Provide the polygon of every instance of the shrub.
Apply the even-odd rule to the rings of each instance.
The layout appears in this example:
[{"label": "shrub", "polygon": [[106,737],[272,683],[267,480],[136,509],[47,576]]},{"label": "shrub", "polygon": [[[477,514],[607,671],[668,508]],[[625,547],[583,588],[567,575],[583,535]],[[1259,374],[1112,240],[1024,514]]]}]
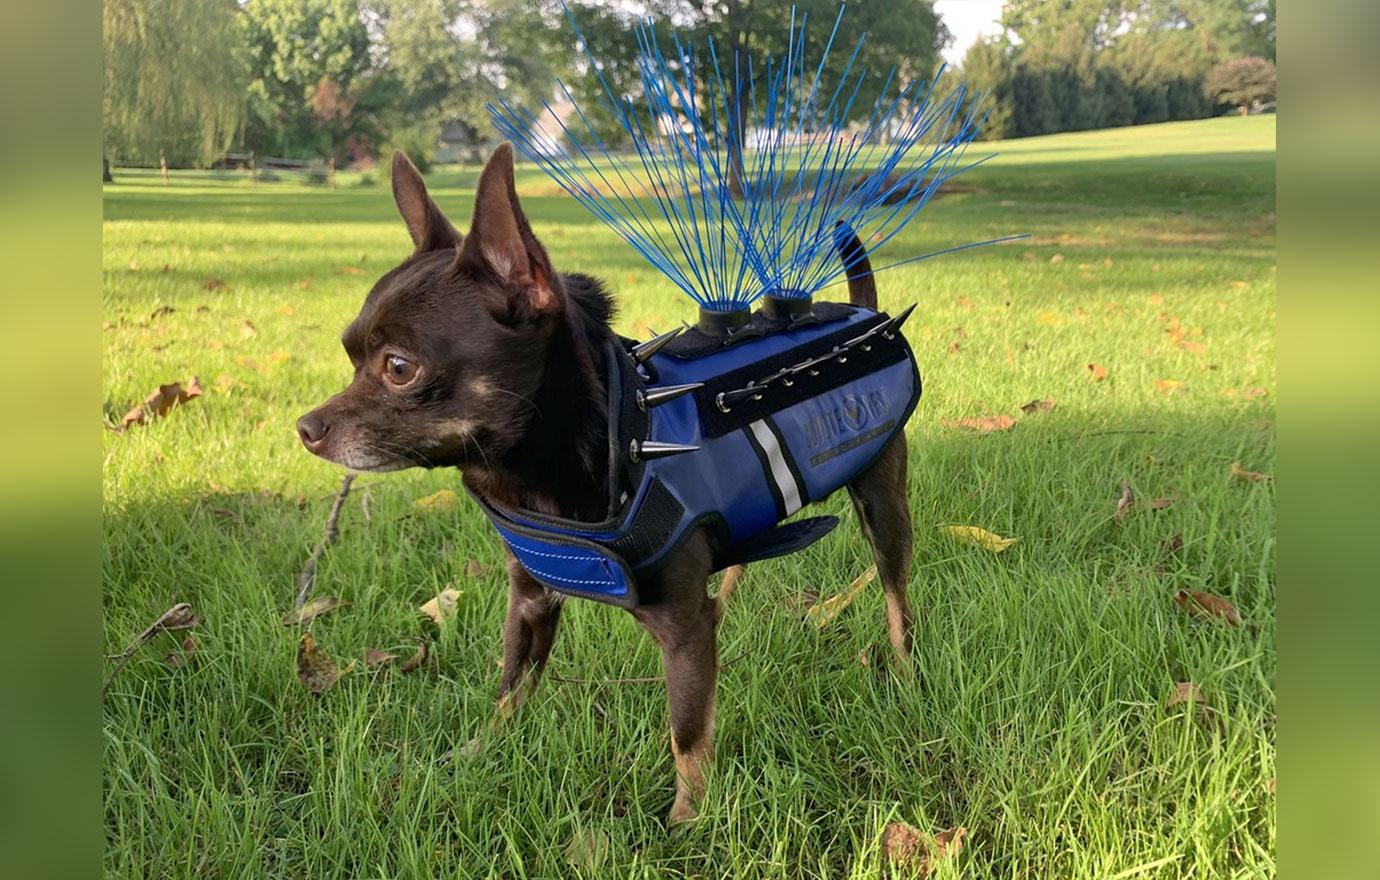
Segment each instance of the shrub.
[{"label": "shrub", "polygon": [[1248,113],[1251,107],[1276,98],[1276,66],[1266,59],[1255,56],[1243,56],[1220,63],[1209,71],[1203,85],[1203,94],[1215,103],[1234,106],[1244,115]]}]

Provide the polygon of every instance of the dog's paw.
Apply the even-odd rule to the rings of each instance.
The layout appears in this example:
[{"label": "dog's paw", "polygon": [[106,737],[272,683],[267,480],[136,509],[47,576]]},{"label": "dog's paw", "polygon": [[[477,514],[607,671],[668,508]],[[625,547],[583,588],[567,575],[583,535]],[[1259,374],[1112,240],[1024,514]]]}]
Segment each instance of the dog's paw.
[{"label": "dog's paw", "polygon": [[699,810],[687,799],[683,800],[678,797],[667,817],[668,830],[674,831],[687,828],[699,818]]}]

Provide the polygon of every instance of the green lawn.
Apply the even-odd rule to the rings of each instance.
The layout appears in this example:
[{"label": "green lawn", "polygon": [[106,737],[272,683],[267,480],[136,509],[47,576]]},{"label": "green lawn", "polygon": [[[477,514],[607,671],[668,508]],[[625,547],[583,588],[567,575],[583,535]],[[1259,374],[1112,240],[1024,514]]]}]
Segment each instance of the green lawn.
[{"label": "green lawn", "polygon": [[[295,677],[296,630],[279,625],[342,474],[299,448],[292,422],[350,378],[338,337],[374,279],[410,250],[385,183],[342,173],[337,191],[177,176],[165,190],[154,175],[127,172],[105,190],[103,386],[109,419],[162,383],[198,375],[206,392],[160,422],[103,437],[105,651],[114,654],[169,605],[188,600],[200,619],[189,664],[166,662],[175,640],[161,635],[121,671],[104,698],[106,872],[117,877],[546,877],[570,874],[565,843],[585,832],[608,842],[588,877],[876,877],[878,833],[896,819],[929,831],[966,826],[966,847],[939,876],[1056,878],[1273,876],[1275,851],[1275,506],[1273,485],[1232,476],[1232,463],[1270,474],[1275,460],[1275,120],[1271,115],[1018,140],[965,181],[975,189],[937,199],[880,259],[1027,230],[1034,238],[908,266],[879,277],[883,307],[921,304],[907,328],[925,376],[925,395],[910,425],[917,681],[859,661],[886,641],[881,589],[871,589],[825,630],[803,623],[797,593],[840,591],[871,562],[843,494],[820,506],[845,518],[837,533],[800,555],[751,566],[722,624],[716,772],[700,823],[684,834],[664,830],[673,778],[661,685],[611,681],[659,674],[659,653],[626,613],[588,603],[570,602],[546,683],[506,733],[489,735],[506,586],[496,565],[475,577],[466,562],[497,563],[500,545],[476,508],[418,510],[415,499],[458,484],[454,472],[362,476],[341,517],[342,539],[323,559],[316,590],[354,603],[313,623],[315,638],[342,663],[373,647],[408,655],[426,637],[433,655],[418,674],[357,669],[316,698]],[[620,331],[638,334],[692,316],[692,305],[530,167],[519,173],[525,208],[559,268],[603,275],[621,302]],[[1178,589],[1213,591],[1240,608],[1243,627],[1190,617],[1172,601]],[[462,229],[467,227],[474,168],[435,173],[433,193]],[[1020,540],[1001,555],[953,542],[938,525],[971,523]],[[448,584],[463,591],[458,613],[438,631],[415,609]],[[1209,706],[1198,714],[1164,705],[1177,681],[1197,682]],[[952,422],[1001,413],[1016,417],[1014,429],[978,436]],[[1142,503],[1120,522],[1112,517],[1124,478]],[[1056,408],[1025,415],[1019,406],[1046,397]]]}]

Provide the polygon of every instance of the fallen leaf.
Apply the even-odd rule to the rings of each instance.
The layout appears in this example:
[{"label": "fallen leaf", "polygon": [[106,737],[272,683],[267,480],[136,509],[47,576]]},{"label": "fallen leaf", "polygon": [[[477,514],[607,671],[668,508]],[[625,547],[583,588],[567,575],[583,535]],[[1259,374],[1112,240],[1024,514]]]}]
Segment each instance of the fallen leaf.
[{"label": "fallen leaf", "polygon": [[948,352],[951,355],[955,355],[959,354],[961,350],[959,345],[957,341],[951,341],[949,345]]},{"label": "fallen leaf", "polygon": [[418,608],[420,612],[432,618],[438,625],[442,623],[443,617],[451,615],[455,612],[461,592],[448,586],[432,599]]},{"label": "fallen leaf", "polygon": [[122,431],[136,424],[143,425],[166,415],[175,407],[203,394],[198,378],[194,376],[189,380],[185,389],[179,381],[161,385],[140,404],[132,409],[123,416],[117,430]]},{"label": "fallen leaf", "polygon": [[1162,510],[1171,506],[1176,499],[1172,497],[1162,498],[1153,499],[1147,504],[1151,510]]},{"label": "fallen leaf", "polygon": [[339,271],[344,274],[354,276],[361,276],[365,274],[365,270],[361,268],[353,266],[343,266]]},{"label": "fallen leaf", "polygon": [[1196,706],[1207,704],[1201,689],[1193,682],[1176,682],[1172,691],[1166,700],[1166,709],[1185,703]]},{"label": "fallen leaf", "polygon": [[1202,343],[1190,340],[1184,340],[1179,343],[1179,347],[1185,351],[1196,354],[1202,354],[1206,352],[1206,346]]},{"label": "fallen leaf", "polygon": [[1161,306],[1164,302],[1164,297],[1159,294],[1153,294],[1148,297],[1148,302],[1153,306]]},{"label": "fallen leaf", "polygon": [[954,304],[965,310],[973,310],[974,305],[971,299],[965,296],[956,299]]},{"label": "fallen leaf", "polygon": [[140,263],[136,260],[130,260],[128,264],[128,269],[132,272],[136,272],[140,271]]},{"label": "fallen leaf", "polygon": [[1174,601],[1187,611],[1195,615],[1219,618],[1232,626],[1239,626],[1241,622],[1240,614],[1234,605],[1225,599],[1207,592],[1180,590],[1174,595]]},{"label": "fallen leaf", "polygon": [[1177,533],[1172,536],[1161,543],[1161,552],[1165,555],[1176,555],[1183,549],[1184,542],[1182,534]]},{"label": "fallen leaf", "polygon": [[374,648],[367,648],[364,657],[364,662],[366,667],[373,667],[388,663],[397,659],[397,655]]},{"label": "fallen leaf", "polygon": [[194,628],[198,623],[191,605],[187,603],[179,603],[167,611],[157,622],[157,628],[166,631],[174,631]]},{"label": "fallen leaf", "polygon": [[448,489],[443,489],[414,501],[414,507],[425,510],[434,510],[445,511],[454,510],[459,503],[455,491]]},{"label": "fallen leaf", "polygon": [[1270,777],[1267,781],[1266,786],[1268,793],[1272,795],[1276,795],[1276,777]]},{"label": "fallen leaf", "polygon": [[415,670],[424,664],[427,660],[429,656],[429,648],[427,642],[421,641],[417,651],[413,656],[403,663],[399,670],[404,673],[409,673]]},{"label": "fallen leaf", "polygon": [[1004,537],[976,526],[951,525],[940,527],[940,531],[952,537],[978,546],[995,553],[1002,552],[1017,541],[1016,537]]},{"label": "fallen leaf", "polygon": [[803,590],[794,593],[788,596],[783,600],[783,604],[789,609],[802,612],[806,611],[815,605],[820,600],[820,594],[814,590]]},{"label": "fallen leaf", "polygon": [[1102,365],[1095,363],[1089,363],[1087,367],[1093,380],[1099,382],[1105,380],[1108,376],[1108,370]]},{"label": "fallen leaf", "polygon": [[198,645],[193,636],[189,635],[182,640],[181,651],[169,652],[165,657],[165,661],[173,668],[181,667],[191,661],[196,652]]},{"label": "fallen leaf", "polygon": [[1243,397],[1248,400],[1253,400],[1265,396],[1267,393],[1266,389],[1259,387],[1252,387],[1243,392]]},{"label": "fallen leaf", "polygon": [[880,842],[885,868],[893,866],[904,871],[904,875],[923,879],[929,876],[938,863],[956,857],[962,850],[967,828],[960,826],[928,836],[906,823],[894,822],[887,825],[883,832]]},{"label": "fallen leaf", "polygon": [[251,338],[257,335],[257,330],[254,324],[250,320],[246,319],[241,322],[241,336],[246,339]]},{"label": "fallen leaf", "polygon": [[1156,390],[1162,393],[1174,393],[1182,390],[1185,386],[1183,382],[1179,380],[1169,379],[1156,380],[1155,384]]},{"label": "fallen leaf", "polygon": [[875,578],[878,573],[874,564],[856,578],[846,590],[812,606],[806,612],[807,618],[821,629],[838,617],[856,598],[867,585]]},{"label": "fallen leaf", "polygon": [[1233,462],[1231,466],[1231,475],[1252,482],[1259,482],[1266,481],[1270,479],[1269,475],[1254,471],[1245,469],[1239,462]]},{"label": "fallen leaf", "polygon": [[290,316],[294,314],[294,308],[288,304],[279,305],[276,310],[279,314],[286,316]]},{"label": "fallen leaf", "polygon": [[1035,323],[1046,326],[1062,326],[1065,322],[1065,318],[1060,314],[1049,311],[1040,311],[1035,316]]},{"label": "fallen leaf", "polygon": [[341,676],[349,673],[356,664],[353,660],[344,668],[338,667],[325,651],[319,648],[312,634],[308,632],[301,637],[298,650],[298,677],[302,684],[311,692],[319,695],[332,687]]},{"label": "fallen leaf", "polygon": [[913,826],[903,822],[894,822],[886,824],[880,839],[880,847],[885,862],[892,865],[903,866],[913,865],[917,860],[925,857],[927,853],[921,832]]},{"label": "fallen leaf", "polygon": [[596,829],[583,829],[576,832],[565,845],[564,856],[567,863],[573,867],[583,870],[593,870],[603,865],[607,860],[611,847],[608,835],[603,831]]},{"label": "fallen leaf", "polygon": [[288,612],[281,620],[284,627],[309,623],[316,618],[339,608],[351,605],[349,601],[330,596],[322,596],[313,598],[299,607]]},{"label": "fallen leaf", "polygon": [[934,838],[936,860],[940,860],[955,857],[962,852],[963,840],[967,833],[966,829],[963,825],[937,833]]},{"label": "fallen leaf", "polygon": [[1050,259],[1050,263],[1056,265],[1061,263],[1064,261],[1064,257],[1061,253],[1057,253],[1052,255]]},{"label": "fallen leaf", "polygon": [[465,565],[464,570],[466,577],[473,579],[481,577],[488,573],[491,570],[492,566],[480,562],[474,559],[468,559]]},{"label": "fallen leaf", "polygon": [[202,285],[203,289],[209,291],[216,291],[224,289],[227,285],[223,278],[215,277],[204,279]]},{"label": "fallen leaf", "polygon": [[989,416],[973,417],[956,420],[947,420],[942,423],[948,427],[957,427],[969,429],[977,433],[988,433],[1009,430],[1015,426],[1016,422],[1014,418],[1005,414],[998,414]]},{"label": "fallen leaf", "polygon": [[1055,408],[1056,404],[1052,399],[1034,399],[1020,407],[1023,413],[1030,415],[1038,412],[1049,411]]},{"label": "fallen leaf", "polygon": [[1135,502],[1135,498],[1128,481],[1123,478],[1121,489],[1121,494],[1116,505],[1114,513],[1114,519],[1119,522],[1123,520],[1127,513],[1129,513],[1134,506]]}]

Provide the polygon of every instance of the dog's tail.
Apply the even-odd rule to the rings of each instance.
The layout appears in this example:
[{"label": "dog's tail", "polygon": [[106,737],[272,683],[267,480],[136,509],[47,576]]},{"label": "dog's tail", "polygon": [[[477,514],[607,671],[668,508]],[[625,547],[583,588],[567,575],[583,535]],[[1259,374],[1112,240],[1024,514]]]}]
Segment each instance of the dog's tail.
[{"label": "dog's tail", "polygon": [[854,230],[841,222],[835,229],[835,241],[839,257],[845,268],[848,284],[850,304],[867,308],[875,311],[878,306],[876,286],[869,258]]}]

